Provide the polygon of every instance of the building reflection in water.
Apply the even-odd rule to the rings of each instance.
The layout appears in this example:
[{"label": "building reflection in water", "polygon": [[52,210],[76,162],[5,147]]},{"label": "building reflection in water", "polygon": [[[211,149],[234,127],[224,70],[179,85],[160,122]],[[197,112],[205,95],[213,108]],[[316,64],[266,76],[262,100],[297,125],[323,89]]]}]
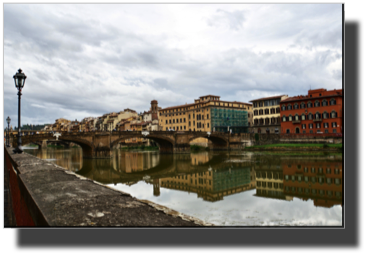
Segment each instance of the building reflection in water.
[{"label": "building reflection in water", "polygon": [[153,195],[157,197],[163,193],[162,188],[194,193],[205,201],[214,202],[222,200],[227,196],[251,190],[256,189],[254,196],[272,199],[291,201],[296,198],[306,201],[311,200],[315,206],[330,208],[336,205],[343,205],[342,191],[343,187],[342,168],[342,158],[301,158],[266,156],[254,156],[250,159],[239,162],[232,162],[240,159],[238,155],[233,161],[230,154],[224,153],[203,152],[187,154],[161,155],[157,152],[131,152],[115,150],[112,159],[83,159],[81,148],[72,148],[68,150],[31,150],[37,157],[50,160],[60,166],[105,184],[114,184],[121,183],[131,186],[141,181],[153,186]]},{"label": "building reflection in water", "polygon": [[281,199],[290,201],[295,197],[305,201],[312,200],[315,206],[331,208],[335,205],[342,205],[342,162],[329,160],[314,160],[286,159],[277,164],[263,163],[263,165],[255,165],[256,183],[256,196],[259,196],[268,198]]},{"label": "building reflection in water", "polygon": [[38,158],[45,159],[49,160],[59,166],[71,171],[76,172],[80,170],[83,166],[82,149],[80,148],[75,148],[60,150],[62,149],[55,149],[50,149],[30,150],[26,152],[28,152],[38,157]]},{"label": "building reflection in water", "polygon": [[342,194],[343,187],[342,184],[342,162],[337,162],[319,161],[315,162],[311,161],[299,161],[296,160],[292,161],[288,161],[282,162],[284,177],[284,190],[286,194],[305,200],[312,199],[315,206],[326,207],[330,208],[335,205],[343,205]]},{"label": "building reflection in water", "polygon": [[280,163],[275,164],[267,163],[261,163],[255,165],[254,170],[255,177],[256,181],[256,196],[286,200],[291,201],[293,198],[289,196],[284,193],[283,172],[282,167]]},{"label": "building reflection in water", "polygon": [[223,200],[223,197],[229,195],[234,194],[253,189],[255,188],[255,182],[251,180],[251,175],[250,168],[232,168],[229,166],[228,168],[214,169],[209,168],[207,171],[198,172],[190,174],[181,175],[170,177],[160,179],[160,187],[177,190],[185,191],[191,193],[196,193],[199,198],[202,198],[207,201],[213,201]]},{"label": "building reflection in water", "polygon": [[115,153],[112,159],[112,165],[114,169],[119,172],[131,173],[134,172],[139,172],[155,167],[159,162],[159,154],[155,152],[134,152],[118,151],[114,151]]}]

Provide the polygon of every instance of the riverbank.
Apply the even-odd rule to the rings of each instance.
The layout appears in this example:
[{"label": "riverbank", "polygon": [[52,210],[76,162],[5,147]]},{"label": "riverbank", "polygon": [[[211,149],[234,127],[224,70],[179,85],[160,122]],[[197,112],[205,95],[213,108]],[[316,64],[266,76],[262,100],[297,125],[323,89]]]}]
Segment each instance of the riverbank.
[{"label": "riverbank", "polygon": [[[343,144],[271,144],[267,145],[257,145],[246,147],[245,147],[244,151],[269,151],[267,152],[274,151],[280,151],[287,152],[291,151],[300,152],[335,152],[342,153],[343,148]],[[307,155],[311,155],[313,153],[306,153]]]}]

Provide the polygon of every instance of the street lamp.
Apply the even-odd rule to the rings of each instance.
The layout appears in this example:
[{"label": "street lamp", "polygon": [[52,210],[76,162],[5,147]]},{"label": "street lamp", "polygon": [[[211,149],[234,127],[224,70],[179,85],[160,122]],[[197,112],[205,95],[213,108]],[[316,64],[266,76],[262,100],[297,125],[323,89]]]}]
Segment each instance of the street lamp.
[{"label": "street lamp", "polygon": [[8,116],[6,120],[8,125],[7,131],[6,146],[9,147],[10,147],[9,142],[9,133],[10,129],[9,131],[9,125],[11,121],[10,117]]},{"label": "street lamp", "polygon": [[17,147],[14,151],[14,152],[19,153],[23,153],[21,137],[21,118],[20,120],[21,114],[20,112],[21,108],[21,98],[22,92],[21,94],[22,89],[24,86],[26,78],[27,78],[20,68],[17,73],[13,76],[15,82],[15,86],[18,90],[18,94],[17,92],[18,98],[18,143]]}]

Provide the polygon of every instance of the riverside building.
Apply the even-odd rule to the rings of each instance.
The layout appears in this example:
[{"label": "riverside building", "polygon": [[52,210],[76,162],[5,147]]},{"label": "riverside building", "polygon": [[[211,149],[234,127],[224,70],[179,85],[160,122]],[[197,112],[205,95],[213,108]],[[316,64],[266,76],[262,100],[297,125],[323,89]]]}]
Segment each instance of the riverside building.
[{"label": "riverside building", "polygon": [[258,99],[249,101],[253,103],[253,122],[252,133],[266,133],[268,134],[273,133],[277,133],[277,134],[281,132],[280,113],[280,102],[289,97],[286,95],[279,96],[275,96],[263,98]]},{"label": "riverside building", "polygon": [[303,96],[303,95],[291,97],[280,102],[281,112],[281,123],[282,133],[288,134],[311,133],[342,133],[343,119],[342,102],[343,98],[342,93],[342,89],[328,91],[322,88],[321,89],[309,90],[307,95]]},{"label": "riverside building", "polygon": [[213,132],[218,131],[220,132],[245,133],[249,132],[249,128],[252,122],[252,104],[234,101],[234,102],[220,100],[220,96],[206,95],[194,100],[196,102],[188,104],[164,108],[159,110],[159,124],[162,128],[163,131],[173,130],[176,131],[190,131]]}]

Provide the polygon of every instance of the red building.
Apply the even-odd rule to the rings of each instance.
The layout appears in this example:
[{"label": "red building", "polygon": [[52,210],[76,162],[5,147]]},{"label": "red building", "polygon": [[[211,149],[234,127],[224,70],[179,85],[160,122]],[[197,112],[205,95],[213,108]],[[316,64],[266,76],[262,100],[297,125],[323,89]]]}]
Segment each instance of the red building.
[{"label": "red building", "polygon": [[342,89],[329,91],[322,89],[310,90],[308,91],[308,95],[291,97],[280,101],[281,131],[282,134],[291,133],[295,134],[302,133],[342,133],[343,123],[343,93]]}]

